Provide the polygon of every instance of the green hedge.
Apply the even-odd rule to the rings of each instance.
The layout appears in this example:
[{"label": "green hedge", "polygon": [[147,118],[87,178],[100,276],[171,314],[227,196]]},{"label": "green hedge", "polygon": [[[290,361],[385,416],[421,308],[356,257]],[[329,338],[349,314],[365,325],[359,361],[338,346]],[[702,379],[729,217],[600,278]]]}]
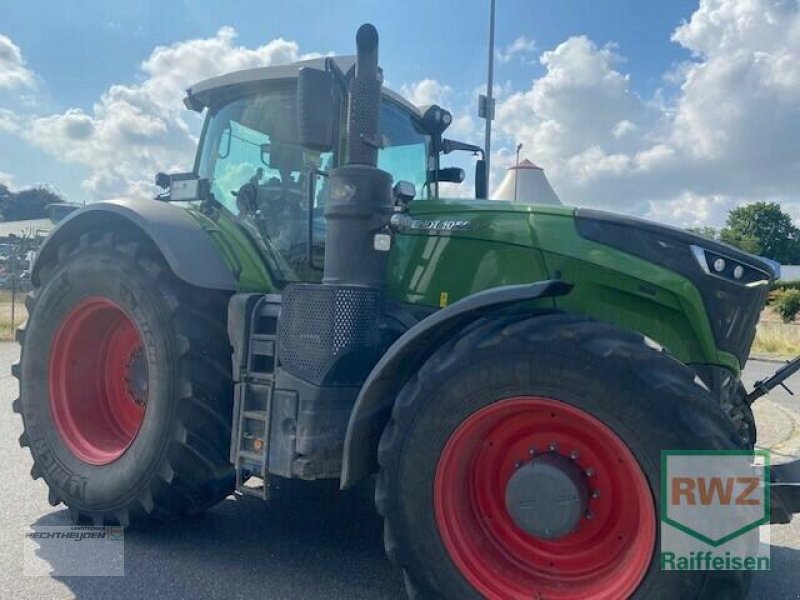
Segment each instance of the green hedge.
[{"label": "green hedge", "polygon": [[794,281],[779,281],[773,284],[768,295],[767,305],[771,306],[775,306],[778,296],[789,290],[800,290],[800,280],[796,280]]},{"label": "green hedge", "polygon": [[790,281],[783,281],[781,280],[772,285],[772,290],[788,290],[790,289],[795,290],[800,290],[800,280]]},{"label": "green hedge", "polygon": [[772,306],[781,317],[784,322],[792,322],[800,311],[800,290],[796,289],[787,289],[783,290],[777,290],[772,293]]}]

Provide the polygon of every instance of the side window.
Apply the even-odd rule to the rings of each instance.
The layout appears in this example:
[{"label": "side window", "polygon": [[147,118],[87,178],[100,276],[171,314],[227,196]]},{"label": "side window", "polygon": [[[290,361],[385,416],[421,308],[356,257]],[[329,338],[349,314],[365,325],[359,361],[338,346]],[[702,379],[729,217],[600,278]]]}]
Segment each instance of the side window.
[{"label": "side window", "polygon": [[[261,238],[274,260],[274,277],[286,281],[309,281],[319,278],[313,269],[309,269],[307,252],[309,208],[307,199],[306,176],[311,169],[320,168],[328,156],[305,149],[298,144],[296,137],[296,108],[294,91],[282,89],[239,99],[224,106],[211,116],[207,126],[199,166],[200,177],[209,178],[214,198],[239,217],[242,224]],[[321,208],[318,212],[312,207],[314,219],[324,220]],[[324,231],[314,239],[324,240]]]},{"label": "side window", "polygon": [[247,183],[258,185],[263,184],[272,179],[280,178],[280,172],[269,167],[270,135],[253,129],[231,120],[222,131],[219,140],[213,174],[212,188],[215,198],[237,215],[241,210],[237,204],[235,195],[242,186]]}]

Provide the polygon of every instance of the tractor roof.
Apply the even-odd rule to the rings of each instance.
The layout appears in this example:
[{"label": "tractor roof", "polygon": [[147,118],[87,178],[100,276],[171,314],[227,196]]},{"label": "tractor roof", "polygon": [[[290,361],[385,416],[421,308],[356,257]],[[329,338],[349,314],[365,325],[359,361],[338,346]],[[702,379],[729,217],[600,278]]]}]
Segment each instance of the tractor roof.
[{"label": "tractor roof", "polygon": [[[259,91],[266,82],[271,82],[296,79],[300,68],[309,67],[324,70],[326,58],[322,57],[283,65],[262,67],[237,71],[210,78],[191,86],[187,91],[188,97],[205,107],[212,107],[221,105],[243,95]],[[399,94],[383,87],[383,95],[406,108],[413,113],[421,116],[419,109]],[[355,56],[332,57],[341,70],[346,73],[355,63]]]}]

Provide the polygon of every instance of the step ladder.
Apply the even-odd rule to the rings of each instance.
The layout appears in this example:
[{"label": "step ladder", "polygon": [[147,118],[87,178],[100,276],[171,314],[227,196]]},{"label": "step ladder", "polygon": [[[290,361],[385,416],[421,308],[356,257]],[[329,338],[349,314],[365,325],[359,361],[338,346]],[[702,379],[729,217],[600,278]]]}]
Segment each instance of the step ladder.
[{"label": "step ladder", "polygon": [[245,304],[240,309],[246,313],[246,332],[234,354],[234,372],[236,376],[234,400],[233,427],[230,459],[236,470],[236,491],[244,495],[249,495],[268,500],[270,491],[269,470],[269,443],[276,354],[277,324],[280,311],[280,295],[253,296],[244,300]]}]

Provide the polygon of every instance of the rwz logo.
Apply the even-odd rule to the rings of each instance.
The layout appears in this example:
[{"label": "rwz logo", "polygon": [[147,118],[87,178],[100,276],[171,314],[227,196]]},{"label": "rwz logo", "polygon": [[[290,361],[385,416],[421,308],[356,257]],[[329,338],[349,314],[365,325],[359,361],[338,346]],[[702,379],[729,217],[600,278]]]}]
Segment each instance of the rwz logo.
[{"label": "rwz logo", "polygon": [[663,451],[662,456],[661,506],[662,533],[666,525],[712,547],[719,547],[736,538],[769,522],[769,452],[762,450],[748,451]]},{"label": "rwz logo", "polygon": [[761,505],[763,498],[757,495],[760,482],[760,478],[755,476],[724,477],[674,477],[671,481],[672,487],[670,495],[672,505],[720,505],[727,506],[733,504],[740,506],[754,506]]}]

